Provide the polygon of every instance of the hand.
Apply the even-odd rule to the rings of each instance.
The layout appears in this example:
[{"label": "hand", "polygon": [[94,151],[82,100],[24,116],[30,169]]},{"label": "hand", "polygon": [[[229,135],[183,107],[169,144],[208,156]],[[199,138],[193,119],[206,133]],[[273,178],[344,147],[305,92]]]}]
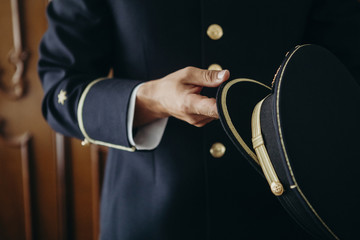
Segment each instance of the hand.
[{"label": "hand", "polygon": [[218,118],[218,114],[215,99],[200,95],[200,93],[203,87],[217,87],[229,78],[230,74],[228,70],[219,71],[205,70],[193,67],[187,67],[168,75],[160,79],[147,82],[140,87],[137,93],[134,121],[134,128],[158,119],[172,116],[198,127],[201,127],[213,120]]}]

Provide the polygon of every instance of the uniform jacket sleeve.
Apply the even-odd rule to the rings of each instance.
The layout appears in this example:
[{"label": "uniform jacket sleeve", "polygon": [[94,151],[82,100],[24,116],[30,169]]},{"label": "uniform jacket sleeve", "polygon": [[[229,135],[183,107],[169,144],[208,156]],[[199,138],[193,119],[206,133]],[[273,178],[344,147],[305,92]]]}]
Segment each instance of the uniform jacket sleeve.
[{"label": "uniform jacket sleeve", "polygon": [[357,0],[318,0],[313,2],[313,6],[312,10],[309,14],[308,21],[307,30],[305,34],[305,43],[312,43],[324,46],[331,51],[346,65],[357,81],[360,85],[360,2]]},{"label": "uniform jacket sleeve", "polygon": [[40,57],[38,69],[45,94],[42,107],[43,114],[53,129],[65,135],[88,140],[92,142],[120,149],[130,147],[127,134],[127,112],[130,96],[133,89],[142,81],[130,79],[107,78],[112,62],[112,22],[106,3],[102,1],[92,0],[54,0],[49,5],[47,11],[49,27],[40,44]]}]

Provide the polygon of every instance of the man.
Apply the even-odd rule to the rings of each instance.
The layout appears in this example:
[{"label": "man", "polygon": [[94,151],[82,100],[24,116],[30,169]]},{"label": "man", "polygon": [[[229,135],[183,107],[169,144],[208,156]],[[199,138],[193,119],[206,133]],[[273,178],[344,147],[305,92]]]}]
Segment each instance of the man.
[{"label": "man", "polygon": [[[259,176],[236,150],[223,131],[219,122],[214,98],[217,86],[230,78],[249,77],[270,85],[274,74],[284,55],[293,46],[303,43],[317,43],[330,49],[347,65],[358,80],[360,75],[359,65],[360,49],[360,6],[355,0],[249,1],[186,0],[178,2],[169,1],[113,0],[53,0],[48,9],[49,28],[42,41],[40,48],[39,72],[45,92],[43,107],[44,116],[52,127],[63,134],[110,147],[103,188],[101,207],[101,239],[265,239],[312,239],[297,226],[268,190],[265,180]],[[106,78],[112,67],[114,77]]]}]

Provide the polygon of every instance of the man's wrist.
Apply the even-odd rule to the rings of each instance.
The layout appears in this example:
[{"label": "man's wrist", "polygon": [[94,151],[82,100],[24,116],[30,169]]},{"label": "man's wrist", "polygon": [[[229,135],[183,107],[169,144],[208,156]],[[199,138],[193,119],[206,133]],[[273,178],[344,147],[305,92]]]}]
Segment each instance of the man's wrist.
[{"label": "man's wrist", "polygon": [[137,92],[136,97],[135,111],[134,120],[134,127],[138,127],[154,121],[158,119],[165,118],[169,116],[165,113],[165,109],[163,109],[161,104],[159,101],[159,97],[157,93],[157,86],[158,80],[154,80],[145,83],[140,86]]}]

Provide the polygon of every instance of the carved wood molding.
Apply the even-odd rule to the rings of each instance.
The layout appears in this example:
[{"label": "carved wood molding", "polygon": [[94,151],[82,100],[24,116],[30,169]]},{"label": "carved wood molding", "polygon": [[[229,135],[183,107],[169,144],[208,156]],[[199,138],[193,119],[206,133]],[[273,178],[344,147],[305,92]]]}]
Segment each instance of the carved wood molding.
[{"label": "carved wood molding", "polygon": [[92,144],[90,145],[91,165],[91,170],[92,192],[92,202],[93,224],[93,239],[98,240],[100,236],[99,235],[100,231],[99,227],[100,213],[100,197],[103,171],[102,166],[104,163],[108,150],[107,148]]},{"label": "carved wood molding", "polygon": [[26,132],[18,136],[11,136],[5,133],[5,121],[0,118],[0,138],[8,145],[12,147],[20,147],[21,155],[21,163],[22,179],[24,208],[24,212],[25,234],[26,240],[32,240],[33,235],[32,226],[31,198],[30,179],[29,163],[30,157],[29,148],[30,141],[32,137],[30,133]]},{"label": "carved wood molding", "polygon": [[100,157],[101,159],[100,153],[101,155],[99,146],[91,144],[90,148],[91,160],[91,170],[92,192],[92,200],[93,228],[93,236],[94,240],[99,239],[99,220],[100,216],[99,212],[100,200],[100,182],[99,169]]},{"label": "carved wood molding", "polygon": [[58,216],[58,220],[59,228],[58,236],[60,240],[65,240],[70,238],[68,230],[69,225],[68,218],[68,198],[67,193],[68,189],[67,184],[67,175],[68,177],[67,170],[68,168],[66,159],[68,154],[67,155],[68,150],[66,145],[66,141],[65,137],[61,134],[55,133],[56,157],[57,186]]},{"label": "carved wood molding", "polygon": [[13,48],[9,54],[9,62],[15,66],[15,72],[12,77],[10,86],[5,85],[4,83],[0,82],[0,89],[8,96],[13,99],[18,99],[24,96],[26,88],[24,76],[25,62],[28,57],[28,53],[23,50],[22,42],[21,27],[21,23],[19,7],[19,0],[11,0],[12,29],[13,27]]}]

